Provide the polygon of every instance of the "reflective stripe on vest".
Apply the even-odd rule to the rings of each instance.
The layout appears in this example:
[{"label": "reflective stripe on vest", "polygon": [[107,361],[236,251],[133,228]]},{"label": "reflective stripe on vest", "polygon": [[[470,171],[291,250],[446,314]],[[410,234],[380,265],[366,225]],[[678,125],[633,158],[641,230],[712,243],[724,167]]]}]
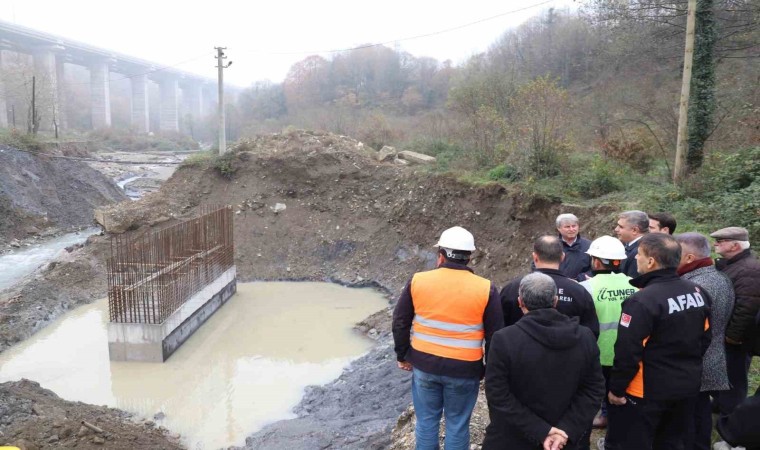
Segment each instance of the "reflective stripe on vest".
[{"label": "reflective stripe on vest", "polygon": [[630,277],[621,273],[605,273],[597,275],[586,281],[590,287],[591,294],[600,324],[600,334],[598,340],[598,344],[600,351],[600,362],[602,366],[612,366],[614,359],[614,347],[617,336],[617,332],[622,310],[622,302],[638,290],[629,283]]},{"label": "reflective stripe on vest", "polygon": [[443,322],[424,318],[419,315],[415,315],[414,320],[418,323],[427,327],[440,329],[446,331],[469,332],[483,330],[483,324],[481,323],[474,325],[467,325]]},{"label": "reflective stripe on vest", "polygon": [[416,314],[413,323],[411,344],[415,350],[442,357],[467,361],[477,361],[483,358],[483,342],[484,336],[483,315],[487,304],[491,286],[491,282],[466,270],[440,268],[431,271],[418,273],[413,277],[411,287],[412,300]]}]

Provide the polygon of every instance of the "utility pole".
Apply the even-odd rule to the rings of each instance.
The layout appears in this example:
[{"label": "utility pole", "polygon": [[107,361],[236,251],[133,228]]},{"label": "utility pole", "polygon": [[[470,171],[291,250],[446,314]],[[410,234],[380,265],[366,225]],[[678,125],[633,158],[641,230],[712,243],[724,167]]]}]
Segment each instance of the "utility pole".
[{"label": "utility pole", "polygon": [[679,114],[677,140],[676,155],[673,177],[673,182],[678,185],[685,176],[687,171],[686,158],[688,147],[688,109],[693,59],[695,32],[695,18],[696,14],[697,0],[688,0],[688,5],[686,35],[681,94],[679,108]]},{"label": "utility pole", "polygon": [[231,65],[231,61],[225,65],[222,61],[227,58],[224,53],[225,47],[214,47],[217,51],[218,85],[218,99],[219,109],[218,113],[219,127],[219,154],[222,155],[226,152],[226,130],[225,117],[224,94],[223,70]]}]

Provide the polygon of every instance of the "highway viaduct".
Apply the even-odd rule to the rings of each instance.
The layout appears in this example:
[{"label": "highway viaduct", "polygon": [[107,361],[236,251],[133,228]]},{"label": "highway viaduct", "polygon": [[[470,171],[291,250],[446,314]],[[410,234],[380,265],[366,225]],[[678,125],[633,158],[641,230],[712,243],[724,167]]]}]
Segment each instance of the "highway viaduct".
[{"label": "highway viaduct", "polygon": [[[66,97],[65,72],[68,64],[83,66],[89,70],[89,78],[91,125],[93,129],[111,128],[111,95],[110,90],[111,74],[116,73],[131,81],[131,129],[139,133],[154,131],[179,132],[179,121],[181,112],[197,120],[215,112],[216,98],[216,80],[185,72],[144,60],[3,21],[0,21],[0,74],[12,57],[31,58],[39,94],[38,105],[42,109],[40,129],[46,130],[67,128],[64,104]],[[157,83],[160,98],[158,130],[151,130],[149,112],[149,83]],[[9,124],[8,106],[6,102],[6,85],[16,81],[5,75],[0,81],[0,128],[7,128]]]}]

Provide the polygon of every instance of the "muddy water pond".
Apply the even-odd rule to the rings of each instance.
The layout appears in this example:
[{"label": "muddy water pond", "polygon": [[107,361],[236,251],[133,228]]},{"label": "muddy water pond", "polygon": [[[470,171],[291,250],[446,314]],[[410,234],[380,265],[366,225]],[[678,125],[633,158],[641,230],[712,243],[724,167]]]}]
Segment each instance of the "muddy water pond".
[{"label": "muddy water pond", "polygon": [[352,289],[325,283],[265,283],[238,283],[238,292],[165,363],[109,362],[107,346],[107,303],[105,299],[70,312],[28,340],[0,354],[0,382],[25,378],[34,380],[66,399],[117,407],[137,414],[182,435],[185,443],[191,449],[216,448],[243,444],[246,436],[272,422],[293,417],[292,408],[300,401],[305,387],[314,384],[325,384],[335,379],[350,362],[370,350],[373,342],[352,329],[355,323],[387,306],[386,298],[372,289]]}]

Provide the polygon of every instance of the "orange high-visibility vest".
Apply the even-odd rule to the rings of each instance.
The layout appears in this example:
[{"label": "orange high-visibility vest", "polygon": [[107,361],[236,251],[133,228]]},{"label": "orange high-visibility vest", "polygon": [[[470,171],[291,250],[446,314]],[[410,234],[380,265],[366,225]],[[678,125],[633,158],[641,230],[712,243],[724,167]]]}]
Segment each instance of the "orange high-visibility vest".
[{"label": "orange high-visibility vest", "polygon": [[484,336],[483,317],[490,293],[491,282],[466,270],[439,268],[435,270],[414,274],[411,284],[411,295],[415,312],[412,331],[411,345],[415,350],[442,357],[466,361],[476,361],[483,358],[483,344]]}]

